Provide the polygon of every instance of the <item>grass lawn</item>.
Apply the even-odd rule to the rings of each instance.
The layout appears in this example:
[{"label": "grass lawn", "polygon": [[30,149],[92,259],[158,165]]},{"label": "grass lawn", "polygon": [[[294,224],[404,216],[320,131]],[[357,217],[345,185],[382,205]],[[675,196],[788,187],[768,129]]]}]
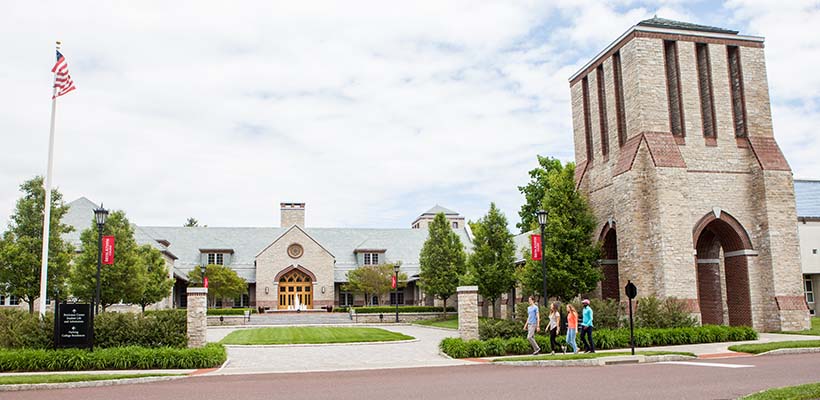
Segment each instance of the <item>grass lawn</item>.
[{"label": "grass lawn", "polygon": [[0,385],[23,384],[60,383],[70,382],[93,381],[122,379],[133,378],[155,377],[160,376],[178,376],[182,374],[40,374],[37,375],[0,376]]},{"label": "grass lawn", "polygon": [[758,354],[777,349],[792,348],[813,348],[820,347],[820,340],[808,340],[804,341],[788,341],[752,344],[748,344],[734,345],[729,347],[729,350],[739,352]]},{"label": "grass lawn", "polygon": [[820,398],[820,383],[812,383],[803,385],[771,389],[743,397],[744,400],[807,400]]},{"label": "grass lawn", "polygon": [[441,319],[427,320],[415,321],[414,324],[426,326],[430,326],[442,328],[454,329],[458,329],[458,317],[449,317],[443,320]]},{"label": "grass lawn", "polygon": [[221,342],[222,344],[237,345],[262,345],[285,344],[320,344],[366,342],[394,341],[415,339],[413,337],[377,328],[339,327],[272,327],[270,328],[242,329],[231,332]]},{"label": "grass lawn", "polygon": [[778,332],[785,334],[792,334],[809,335],[820,336],[820,317],[814,317],[810,319],[811,321],[811,329],[802,331],[798,331]]},{"label": "grass lawn", "polygon": [[[600,358],[606,357],[631,355],[631,352],[614,352],[592,353],[579,353],[577,354],[566,354],[526,356],[506,357],[493,360],[495,362],[520,361],[560,360],[576,360]],[[673,355],[696,356],[692,353],[686,352],[643,351],[645,352],[636,351],[636,355],[652,356],[659,355]]]}]

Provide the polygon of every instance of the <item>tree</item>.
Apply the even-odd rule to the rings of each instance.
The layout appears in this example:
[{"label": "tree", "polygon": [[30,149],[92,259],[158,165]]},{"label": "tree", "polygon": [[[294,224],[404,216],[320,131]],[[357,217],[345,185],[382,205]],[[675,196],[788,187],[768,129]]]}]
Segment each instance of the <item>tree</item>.
[{"label": "tree", "polygon": [[521,221],[516,224],[522,234],[531,230],[534,225],[537,225],[537,211],[542,207],[542,203],[545,196],[550,187],[548,176],[550,172],[562,170],[562,165],[560,160],[554,158],[548,157],[537,156],[539,167],[528,172],[531,180],[527,185],[518,187],[519,191],[525,196],[525,202],[521,207],[519,214]]},{"label": "tree", "polygon": [[[134,238],[134,230],[123,211],[118,210],[110,213],[104,227],[103,236],[115,236],[115,256],[113,265],[102,265],[100,273],[100,301],[103,311],[109,306],[120,302],[134,304],[139,304],[142,298],[148,280],[145,269],[145,264],[141,259],[137,244]],[[76,260],[69,280],[72,294],[79,299],[90,302],[95,299],[98,250],[98,230],[96,223],[92,221],[91,226],[81,233],[82,252]]]},{"label": "tree", "polygon": [[[7,229],[0,241],[0,292],[20,298],[28,303],[30,313],[34,313],[34,302],[40,295],[40,281],[43,243],[42,238],[44,215],[45,191],[43,184],[43,178],[38,176],[21,184],[19,189],[24,194],[18,200]],[[53,298],[55,294],[66,295],[65,284],[73,251],[70,243],[63,241],[62,236],[72,231],[73,227],[60,223],[69,208],[63,203],[61,192],[55,189],[51,193],[51,213],[49,229],[48,270],[48,295]]]},{"label": "tree", "polygon": [[[567,164],[547,173],[548,189],[541,205],[548,213],[543,251],[547,267],[547,294],[565,300],[593,290],[601,278],[601,272],[596,262],[600,257],[600,248],[593,238],[596,222],[585,198],[575,190],[574,175],[574,163]],[[519,272],[519,279],[525,292],[541,295],[543,281],[541,261],[532,261],[529,252],[525,252],[526,264]],[[535,229],[538,222],[534,222],[529,228]]]},{"label": "tree", "polygon": [[515,284],[515,247],[512,234],[508,231],[506,218],[492,202],[488,213],[471,226],[474,235],[473,244],[473,251],[468,260],[468,268],[475,274],[479,292],[485,299],[491,301],[494,311],[496,301],[502,294],[510,291]]},{"label": "tree", "polygon": [[137,248],[138,258],[146,277],[146,283],[139,299],[136,303],[140,305],[144,314],[146,306],[160,301],[170,295],[174,282],[169,276],[169,272],[164,259],[160,251],[146,244]]},{"label": "tree", "polygon": [[[372,295],[380,297],[388,293],[392,290],[392,280],[391,278],[394,274],[394,264],[382,264],[380,265],[363,265],[347,273],[348,282],[343,285],[343,290],[363,294],[365,298],[366,304],[372,305]],[[399,273],[397,285],[400,288],[406,287],[407,277],[405,273]]]},{"label": "tree", "polygon": [[[218,265],[212,264],[206,266],[206,276],[208,279],[208,296],[210,304],[215,307],[216,299],[236,298],[248,292],[248,286],[246,281],[242,278],[232,269],[223,265]],[[188,273],[189,283],[201,286],[203,281],[199,267],[196,267]]]},{"label": "tree", "polygon": [[445,311],[447,299],[455,293],[461,277],[465,272],[465,255],[464,248],[458,236],[450,227],[444,214],[439,212],[429,226],[429,235],[420,252],[420,286],[427,293],[438,297],[444,301]]},{"label": "tree", "polygon": [[197,227],[200,225],[199,224],[198,220],[192,217],[189,217],[186,221],[186,223],[182,226],[185,227]]}]

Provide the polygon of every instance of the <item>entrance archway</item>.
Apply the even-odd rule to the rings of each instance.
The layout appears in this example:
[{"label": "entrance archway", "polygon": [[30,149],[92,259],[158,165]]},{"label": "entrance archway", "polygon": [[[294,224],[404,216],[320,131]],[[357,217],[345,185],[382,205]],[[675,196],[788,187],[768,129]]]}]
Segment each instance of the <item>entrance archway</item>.
[{"label": "entrance archway", "polygon": [[694,241],[696,248],[696,268],[698,291],[698,300],[703,324],[727,325],[736,326],[743,325],[752,326],[752,319],[748,267],[748,257],[752,251],[751,242],[746,231],[734,217],[720,210],[716,210],[702,218],[694,228]]},{"label": "entrance archway", "polygon": [[614,222],[609,222],[605,227],[601,234],[601,238],[603,253],[603,258],[600,263],[602,268],[603,278],[601,283],[602,299],[609,299],[620,300],[620,291],[618,262],[617,235]]},{"label": "entrance archway", "polygon": [[278,287],[279,292],[278,301],[278,309],[292,309],[297,306],[302,307],[312,308],[312,301],[313,295],[312,291],[313,283],[313,279],[306,273],[299,269],[293,269],[280,277]]}]

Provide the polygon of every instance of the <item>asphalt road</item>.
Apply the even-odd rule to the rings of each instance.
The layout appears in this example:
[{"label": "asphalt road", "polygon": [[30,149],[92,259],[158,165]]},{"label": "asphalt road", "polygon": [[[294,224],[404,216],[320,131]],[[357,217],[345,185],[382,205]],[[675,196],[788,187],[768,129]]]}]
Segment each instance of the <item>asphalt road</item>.
[{"label": "asphalt road", "polygon": [[[696,361],[698,365],[666,364],[625,365],[599,367],[568,367],[560,368],[503,366],[486,364],[465,366],[337,372],[240,375],[195,377],[165,382],[90,388],[0,393],[0,399],[62,399],[114,399],[118,400],[135,399],[145,400],[162,399],[230,400],[245,399],[352,399],[498,399],[554,398],[577,399],[731,399],[768,388],[793,385],[820,381],[820,357],[816,354],[801,354]],[[744,365],[753,367],[728,368],[724,365]],[[700,364],[724,364],[723,368]]]}]

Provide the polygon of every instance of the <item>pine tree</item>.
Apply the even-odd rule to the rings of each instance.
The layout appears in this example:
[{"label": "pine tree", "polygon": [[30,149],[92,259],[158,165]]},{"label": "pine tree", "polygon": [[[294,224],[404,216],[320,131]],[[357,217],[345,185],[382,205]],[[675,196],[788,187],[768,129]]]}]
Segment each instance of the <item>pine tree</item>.
[{"label": "pine tree", "polygon": [[[563,300],[568,300],[580,294],[592,291],[602,277],[599,267],[595,265],[601,254],[599,245],[593,241],[593,235],[596,225],[595,219],[585,198],[575,190],[574,175],[574,163],[569,163],[564,166],[546,173],[548,189],[541,205],[548,213],[543,252],[547,267],[547,295],[556,297]],[[519,279],[526,293],[536,293],[541,295],[543,282],[541,261],[531,261],[529,252],[525,252],[526,264],[519,272]],[[530,229],[538,228],[537,222],[532,222]]]},{"label": "pine tree", "polygon": [[[147,283],[147,279],[144,262],[140,258],[137,244],[134,238],[134,230],[123,211],[119,210],[110,213],[104,227],[103,236],[115,236],[114,265],[101,265],[100,280],[100,301],[103,311],[109,306],[120,302],[134,304],[139,304]],[[92,222],[91,226],[81,233],[82,252],[76,260],[69,280],[72,294],[79,299],[91,302],[95,299],[98,249],[98,230],[96,224]]]},{"label": "pine tree", "polygon": [[169,276],[169,272],[164,259],[160,251],[146,244],[137,248],[138,258],[146,277],[146,283],[137,303],[141,306],[143,314],[146,306],[160,301],[170,295],[174,282]]},{"label": "pine tree", "polygon": [[443,212],[438,213],[429,226],[429,235],[420,252],[420,286],[427,293],[438,297],[444,301],[445,311],[447,299],[455,293],[461,277],[465,272],[465,264],[466,258],[464,248],[458,236],[450,227]]},{"label": "pine tree", "polygon": [[[18,201],[7,230],[0,241],[0,290],[6,295],[16,296],[28,303],[30,313],[34,313],[34,301],[40,296],[40,280],[42,257],[42,233],[44,216],[45,191],[42,177],[36,177],[23,183],[20,188],[23,195]],[[73,252],[71,244],[64,241],[61,236],[72,231],[73,227],[60,223],[69,208],[63,202],[61,193],[53,188],[51,198],[51,209],[48,258],[48,295],[53,297],[59,291],[60,296],[66,296],[65,282],[69,272],[69,266]]]},{"label": "pine tree", "polygon": [[471,226],[474,235],[473,244],[473,252],[470,256],[468,262],[469,269],[475,274],[479,291],[482,297],[491,302],[494,310],[496,301],[502,294],[510,291],[515,283],[515,269],[514,265],[515,249],[512,234],[508,231],[506,218],[492,202],[488,213]]}]

